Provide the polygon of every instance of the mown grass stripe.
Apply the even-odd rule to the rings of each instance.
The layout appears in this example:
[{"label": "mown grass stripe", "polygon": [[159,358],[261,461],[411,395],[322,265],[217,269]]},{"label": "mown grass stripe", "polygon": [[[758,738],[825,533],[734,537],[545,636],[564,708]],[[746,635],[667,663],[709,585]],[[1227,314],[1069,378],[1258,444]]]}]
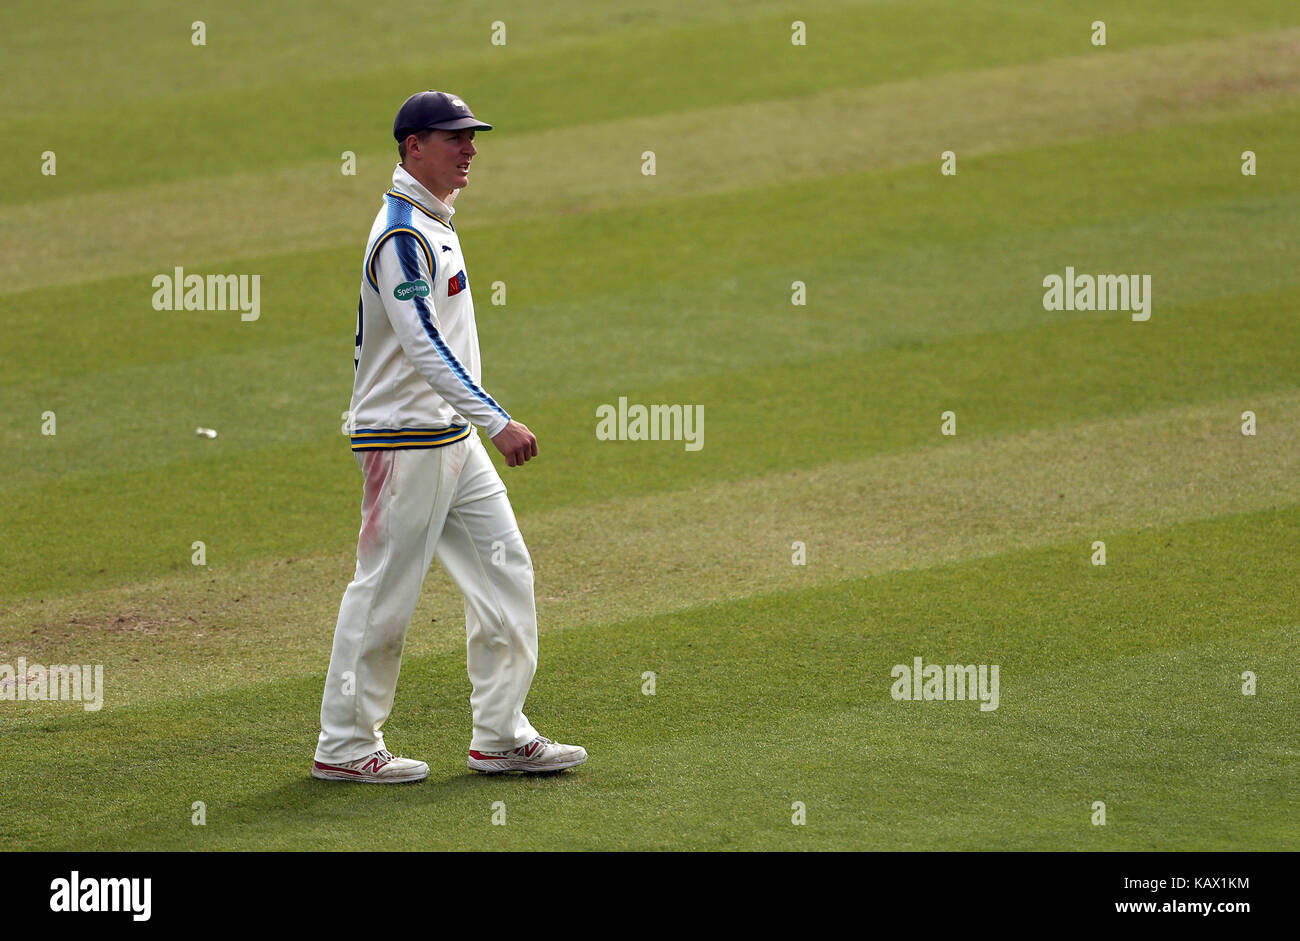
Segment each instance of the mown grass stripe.
[{"label": "mown grass stripe", "polygon": [[[521,472],[504,472],[522,513],[822,465],[830,453],[848,460],[933,444],[944,409],[959,411],[959,435],[986,437],[1234,397],[1226,423],[1257,402],[1257,396],[1294,388],[1298,344],[1281,341],[1296,330],[1294,291],[1234,299],[1230,318],[1216,302],[1160,314],[1147,324],[1133,324],[1123,314],[923,346],[769,366],[632,389],[611,385],[604,395],[535,403],[519,410],[541,437],[544,457]],[[150,389],[113,415],[113,421],[167,429],[167,436],[138,437],[128,445],[110,444],[77,416],[91,403],[47,398],[62,417],[58,437],[39,437],[35,423],[9,433],[9,453],[19,468],[9,479],[27,485],[11,493],[2,582],[9,596],[109,583],[188,565],[173,546],[225,532],[223,558],[238,560],[271,553],[313,554],[351,539],[356,488],[356,470],[336,421],[346,401],[324,408],[315,432],[303,432],[301,405],[304,396],[326,402],[339,381],[299,368],[294,388],[281,384],[292,358],[267,353],[265,385],[238,368],[195,380],[191,401],[159,401]],[[679,442],[605,442],[595,439],[595,407],[620,395],[635,401],[699,403],[705,405],[704,448],[692,454]],[[194,427],[215,413],[206,403],[230,403],[230,389],[247,391],[246,405],[222,404],[216,442],[194,437]],[[79,533],[82,551],[74,556],[59,550],[65,526]],[[266,431],[229,418],[250,407],[249,421],[284,415]],[[38,416],[47,405],[29,395],[13,414]],[[298,475],[311,468],[313,487],[302,488]],[[279,522],[274,532],[261,523],[273,515]],[[62,476],[42,481],[33,469]]]},{"label": "mown grass stripe", "polygon": [[[833,177],[790,187],[791,211],[773,228],[765,190],[678,198],[658,208],[628,207],[560,217],[543,227],[502,224],[478,228],[466,243],[476,284],[508,284],[506,308],[481,302],[480,329],[488,354],[502,342],[558,344],[563,356],[530,358],[499,381],[520,377],[515,397],[562,384],[604,384],[607,370],[633,384],[775,359],[792,359],[1037,323],[1047,316],[1032,300],[1047,269],[1069,263],[1133,270],[1135,249],[1157,280],[1161,306],[1295,282],[1287,250],[1297,179],[1278,168],[1258,178],[1243,177],[1223,160],[1245,138],[1262,153],[1284,153],[1300,112],[1295,110],[972,158],[958,179],[942,178],[929,167]],[[143,378],[116,372],[135,366],[180,360],[196,376],[206,371],[196,354],[245,353],[254,356],[303,340],[318,344],[322,364],[338,363],[328,351],[339,329],[348,330],[361,270],[356,242],[346,248],[230,258],[212,264],[207,273],[246,269],[264,274],[262,319],[249,325],[230,312],[156,312],[148,277],[137,276],[11,293],[4,297],[6,338],[28,354],[23,371],[0,377],[0,382],[44,395],[43,380],[95,373],[96,390]],[[690,239],[666,240],[659,233],[661,219],[690,219]],[[788,286],[796,273],[810,288],[808,307],[791,311]],[[592,361],[579,377],[563,371],[565,357]],[[703,318],[696,307],[705,297],[717,307]],[[907,315],[878,316],[896,306]],[[593,323],[592,307],[608,314]],[[566,246],[559,265],[554,245]],[[685,329],[696,342],[678,342]]]},{"label": "mown grass stripe", "polygon": [[[662,494],[635,496],[521,516],[521,526],[535,561],[539,620],[546,633],[644,613],[655,614],[779,589],[937,565],[1072,541],[1080,566],[1088,565],[1094,539],[1105,541],[1118,564],[1112,537],[1130,530],[1300,504],[1300,391],[1256,398],[1261,424],[1255,439],[1240,435],[1235,404],[1218,402],[992,439],[961,439],[908,451]],[[319,663],[352,567],[352,545],[315,558],[243,564],[225,548],[241,524],[224,537],[207,530],[209,571],[189,567],[188,544],[176,540],[177,572],[159,580],[13,606],[9,622],[0,629],[0,663],[23,654],[33,661],[72,662],[110,652],[117,681],[110,709],[159,694],[169,675],[158,661],[183,660],[193,682],[223,686],[244,684],[251,677],[299,672]],[[412,655],[463,647],[463,605],[454,584],[435,566],[407,646]],[[355,518],[335,514],[340,541],[355,532]],[[806,544],[806,565],[793,565],[795,540]]]},{"label": "mown grass stripe", "polygon": [[[561,212],[652,202],[687,193],[718,192],[936,160],[945,148],[970,156],[1031,144],[1196,121],[1293,104],[1300,89],[1300,64],[1286,52],[1300,31],[1280,30],[1238,37],[950,75],[859,89],[840,89],[757,103],[692,109],[672,114],[612,120],[589,126],[493,138],[491,158],[478,162],[466,199],[478,223],[545,218]],[[342,176],[335,160],[72,196],[0,208],[0,281],[14,289],[100,278],[128,270],[169,271],[176,263],[192,267],[243,253],[258,256],[284,247],[320,248],[355,239],[356,218],[363,217],[391,172],[392,153],[355,144],[359,156],[375,155],[355,177]],[[649,141],[657,153],[658,175],[642,176],[639,160]],[[771,127],[807,127],[797,144],[771,133]]]},{"label": "mown grass stripe", "polygon": [[[1295,578],[1295,560],[1279,548],[1295,541],[1300,515],[1295,508],[1134,532],[1115,541],[1119,557],[1104,570],[1079,564],[1072,547],[1056,547],[914,572],[752,597],[659,617],[641,617],[548,638],[528,712],[546,731],[585,742],[594,757],[582,771],[553,780],[477,779],[462,766],[469,721],[462,653],[407,658],[388,741],[403,752],[429,758],[434,776],[421,788],[367,789],[324,785],[307,778],[320,688],[317,676],[281,678],[223,692],[175,697],[95,716],[64,711],[10,724],[0,746],[12,765],[34,741],[65,756],[61,804],[40,815],[23,812],[43,785],[32,775],[0,791],[12,848],[340,848],[378,831],[383,848],[988,848],[1212,849],[1247,843],[1257,849],[1295,849],[1300,834],[1293,818],[1273,812],[1296,772],[1293,660],[1297,653],[1293,604],[1284,594],[1236,592],[1242,566],[1269,584]],[[972,703],[899,703],[889,698],[889,667],[916,654],[935,662],[999,662],[1003,695],[998,711],[982,714]],[[485,807],[504,796],[517,829],[495,844]],[[1111,823],[1103,831],[1088,824],[1091,799],[1106,799]],[[1238,673],[1255,669],[1263,681],[1255,698],[1241,696]],[[789,825],[791,800],[807,802],[809,829]],[[207,803],[209,826],[190,826],[190,800]],[[640,693],[643,670],[658,672],[656,696]]]},{"label": "mown grass stripe", "polygon": [[[0,204],[134,184],[186,180],[245,169],[289,167],[346,149],[371,152],[405,94],[430,85],[430,69],[503,129],[527,133],[624,118],[630,113],[650,117],[701,107],[750,103],[833,88],[857,87],[997,66],[1020,66],[1088,52],[1096,56],[1294,25],[1298,15],[1261,0],[1227,14],[1210,0],[1181,4],[1176,15],[1149,0],[1106,12],[1105,0],[1090,13],[1113,24],[1106,50],[1092,49],[1067,0],[1022,4],[925,0],[860,3],[805,2],[797,12],[814,36],[805,47],[790,44],[792,15],[772,0],[725,6],[673,0],[635,11],[589,0],[538,16],[526,6],[509,11],[507,45],[490,45],[490,27],[502,10],[433,22],[426,7],[384,14],[376,27],[374,13],[315,4],[288,23],[260,4],[229,4],[206,16],[212,39],[205,48],[189,44],[189,20],[145,14],[134,5],[103,17],[83,9],[54,49],[39,28],[21,39],[2,27],[9,80],[0,90],[0,138],[37,141],[59,153],[60,176],[40,178],[25,148],[0,151]],[[393,55],[391,28],[395,21],[438,33],[438,50],[431,64],[418,49]],[[546,75],[543,94],[520,95],[520,75]],[[93,84],[97,92],[91,108],[81,93]],[[329,107],[302,108],[303,101],[329,102]],[[266,56],[274,56],[273,81],[268,79]],[[351,40],[342,54],[336,48],[344,34]]]}]

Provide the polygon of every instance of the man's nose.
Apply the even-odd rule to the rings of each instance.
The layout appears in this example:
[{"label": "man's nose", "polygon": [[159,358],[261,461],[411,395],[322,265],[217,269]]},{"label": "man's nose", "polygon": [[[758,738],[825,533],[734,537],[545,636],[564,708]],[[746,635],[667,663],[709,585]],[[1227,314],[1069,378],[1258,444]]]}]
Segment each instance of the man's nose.
[{"label": "man's nose", "polygon": [[471,157],[477,154],[477,150],[474,146],[472,141],[467,142],[467,147],[463,151],[464,154]]}]

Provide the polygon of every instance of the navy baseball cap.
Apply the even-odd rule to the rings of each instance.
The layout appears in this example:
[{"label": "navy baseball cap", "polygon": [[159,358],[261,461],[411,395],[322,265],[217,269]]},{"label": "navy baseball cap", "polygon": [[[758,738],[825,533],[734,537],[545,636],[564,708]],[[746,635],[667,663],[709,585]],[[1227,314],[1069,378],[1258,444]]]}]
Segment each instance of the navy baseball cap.
[{"label": "navy baseball cap", "polygon": [[440,91],[428,90],[411,95],[403,104],[396,115],[393,130],[395,139],[400,143],[410,134],[429,129],[452,130],[471,129],[489,131],[493,127],[476,119],[466,104],[457,96]]}]

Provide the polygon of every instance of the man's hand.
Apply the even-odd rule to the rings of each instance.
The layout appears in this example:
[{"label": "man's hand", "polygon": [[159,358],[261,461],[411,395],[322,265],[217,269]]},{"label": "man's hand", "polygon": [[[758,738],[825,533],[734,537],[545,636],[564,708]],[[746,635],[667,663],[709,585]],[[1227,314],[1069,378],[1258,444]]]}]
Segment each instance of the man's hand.
[{"label": "man's hand", "polygon": [[511,419],[504,429],[491,439],[494,444],[505,457],[508,466],[519,466],[538,455],[537,440],[525,425]]}]

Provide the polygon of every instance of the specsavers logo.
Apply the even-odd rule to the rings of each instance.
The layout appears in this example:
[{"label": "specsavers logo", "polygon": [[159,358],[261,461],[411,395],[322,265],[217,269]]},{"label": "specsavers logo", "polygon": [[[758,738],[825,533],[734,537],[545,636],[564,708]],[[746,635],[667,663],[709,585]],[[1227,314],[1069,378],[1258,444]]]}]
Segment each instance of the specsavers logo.
[{"label": "specsavers logo", "polygon": [[423,279],[412,282],[403,282],[396,287],[393,292],[395,298],[402,301],[409,300],[416,296],[422,298],[430,296],[430,287]]}]

